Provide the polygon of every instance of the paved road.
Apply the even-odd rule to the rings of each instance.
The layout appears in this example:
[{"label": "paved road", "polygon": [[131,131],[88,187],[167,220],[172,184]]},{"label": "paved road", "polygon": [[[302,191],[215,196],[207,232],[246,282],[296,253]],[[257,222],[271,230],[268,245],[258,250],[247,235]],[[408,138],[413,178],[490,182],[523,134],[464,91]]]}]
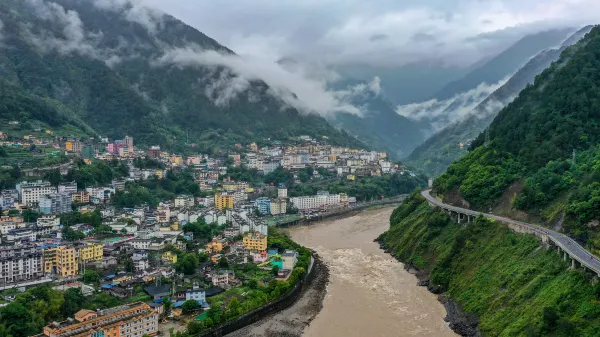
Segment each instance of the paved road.
[{"label": "paved road", "polygon": [[557,246],[561,248],[561,250],[566,251],[571,258],[576,260],[582,265],[598,274],[600,277],[600,260],[568,236],[543,227],[502,217],[496,215],[484,213],[445,204],[434,197],[430,195],[430,190],[421,191],[422,196],[426,198],[430,203],[446,209],[464,214],[475,216],[482,215],[488,218],[522,227],[537,232],[538,234],[545,235]]}]

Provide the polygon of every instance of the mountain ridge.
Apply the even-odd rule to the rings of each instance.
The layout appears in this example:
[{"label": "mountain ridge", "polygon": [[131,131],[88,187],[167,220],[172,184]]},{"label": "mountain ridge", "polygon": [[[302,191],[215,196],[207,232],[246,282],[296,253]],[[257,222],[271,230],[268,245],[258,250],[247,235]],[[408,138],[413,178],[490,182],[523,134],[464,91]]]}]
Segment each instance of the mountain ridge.
[{"label": "mountain ridge", "polygon": [[[512,101],[518,92],[522,89],[553,62],[558,60],[563,50],[579,41],[585,34],[591,30],[592,26],[586,26],[570,36],[561,44],[560,48],[544,50],[531,59],[510,78],[506,83],[491,94],[484,100],[468,115],[463,120],[453,123],[427,139],[415,149],[405,160],[413,166],[418,167],[431,176],[436,176],[442,173],[453,161],[466,154],[470,141],[474,139],[490,124],[502,107]],[[464,144],[463,148],[459,147],[460,142]]]},{"label": "mountain ridge", "polygon": [[[60,101],[98,133],[114,138],[129,134],[142,144],[158,144],[182,150],[188,148],[183,144],[184,134],[189,134],[191,142],[197,143],[199,150],[211,152],[222,150],[214,142],[219,139],[225,147],[232,147],[236,143],[273,138],[284,140],[306,134],[319,139],[326,135],[331,143],[364,146],[361,142],[331,126],[324,118],[313,114],[304,114],[287,104],[273,92],[267,84],[259,80],[245,80],[220,65],[181,66],[156,63],[165,52],[191,46],[225,55],[235,55],[232,51],[200,32],[169,15],[135,7],[131,4],[118,8],[98,8],[97,3],[84,0],[58,0],[51,2],[40,0],[6,0],[0,6],[0,19],[3,23],[3,44],[8,47],[0,50],[0,74],[31,95]],[[243,87],[234,87],[241,82]]]}]

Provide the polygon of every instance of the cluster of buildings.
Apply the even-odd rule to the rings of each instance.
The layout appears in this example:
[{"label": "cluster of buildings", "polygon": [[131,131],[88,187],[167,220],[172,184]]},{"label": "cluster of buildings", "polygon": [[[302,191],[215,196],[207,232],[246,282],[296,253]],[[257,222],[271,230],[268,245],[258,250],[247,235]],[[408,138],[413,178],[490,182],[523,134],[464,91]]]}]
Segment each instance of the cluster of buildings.
[{"label": "cluster of buildings", "polygon": [[383,174],[392,173],[398,170],[398,166],[389,161],[385,152],[368,151],[364,150],[333,146],[321,143],[307,136],[302,136],[300,145],[280,146],[275,146],[260,148],[254,143],[249,145],[243,161],[247,167],[256,169],[266,175],[279,167],[290,170],[296,170],[305,168],[309,166],[316,168],[324,168],[334,172],[338,175],[353,179],[357,176],[378,176]]}]

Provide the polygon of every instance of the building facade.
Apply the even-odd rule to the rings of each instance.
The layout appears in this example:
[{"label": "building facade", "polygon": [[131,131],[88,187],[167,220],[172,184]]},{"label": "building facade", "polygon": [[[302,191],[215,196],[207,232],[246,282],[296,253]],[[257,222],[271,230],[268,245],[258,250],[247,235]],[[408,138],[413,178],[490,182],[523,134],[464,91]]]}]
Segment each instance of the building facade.
[{"label": "building facade", "polygon": [[4,285],[12,283],[34,280],[40,278],[44,275],[43,262],[43,255],[41,250],[34,245],[15,245],[13,246],[5,246],[0,248],[0,281]]},{"label": "building facade", "polygon": [[49,194],[56,193],[58,190],[47,181],[40,180],[36,182],[23,182],[16,185],[17,190],[19,195],[19,201],[29,206],[36,205],[39,203],[41,197]]},{"label": "building facade", "polygon": [[70,195],[66,193],[53,193],[40,197],[39,202],[39,209],[41,213],[46,214],[57,214],[66,213],[71,211],[71,207],[72,199]]},{"label": "building facade", "polygon": [[144,335],[155,336],[158,332],[158,324],[159,314],[146,303],[140,302],[133,303],[106,309],[94,311],[83,309],[75,314],[75,319],[58,323],[54,322],[45,327],[43,333],[34,337],[140,337]]},{"label": "building facade", "polygon": [[64,245],[60,245],[43,248],[44,262],[44,271],[48,274],[55,274],[63,277],[76,275],[78,271],[77,253],[75,247]]},{"label": "building facade", "polygon": [[255,251],[265,251],[267,248],[267,236],[262,234],[258,232],[251,232],[246,234],[243,238],[243,245],[246,250]]},{"label": "building facade", "polygon": [[216,208],[220,210],[229,209],[233,209],[234,207],[234,197],[233,195],[225,194],[215,194],[214,199],[215,199],[214,203],[215,207]]}]

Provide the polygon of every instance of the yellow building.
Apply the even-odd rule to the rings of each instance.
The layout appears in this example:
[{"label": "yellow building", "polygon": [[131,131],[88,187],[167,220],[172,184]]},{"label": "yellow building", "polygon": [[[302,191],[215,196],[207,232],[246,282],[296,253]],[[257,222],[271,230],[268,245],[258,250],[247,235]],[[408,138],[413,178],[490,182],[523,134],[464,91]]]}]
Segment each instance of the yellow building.
[{"label": "yellow building", "polygon": [[87,242],[77,247],[78,259],[80,263],[83,263],[93,261],[99,261],[103,259],[103,244],[91,242]]},{"label": "yellow building", "polygon": [[214,203],[216,208],[220,210],[227,209],[233,209],[234,207],[234,199],[233,195],[221,194],[215,194],[214,199]]},{"label": "yellow building", "polygon": [[81,191],[71,194],[72,202],[77,203],[89,203],[90,201],[90,196],[89,192],[85,191]]},{"label": "yellow building", "polygon": [[73,142],[69,141],[67,141],[66,144],[66,150],[69,151],[73,151]]},{"label": "yellow building", "polygon": [[166,262],[169,262],[175,264],[177,261],[177,255],[174,253],[170,251],[167,251],[162,254],[161,259]]},{"label": "yellow building", "polygon": [[170,162],[178,166],[183,165],[184,161],[182,156],[180,155],[172,155],[170,159]]},{"label": "yellow building", "polygon": [[44,268],[46,273],[52,273],[63,277],[76,275],[78,271],[78,267],[76,249],[72,246],[61,245],[59,246],[43,249],[44,257]]},{"label": "yellow building", "polygon": [[206,244],[205,249],[208,253],[218,253],[222,251],[223,249],[223,242],[219,241],[217,238],[213,238],[212,241]]},{"label": "yellow building", "polygon": [[247,250],[256,251],[265,251],[267,248],[267,236],[257,232],[255,233],[248,233],[244,236],[243,241],[244,248]]},{"label": "yellow building", "polygon": [[347,174],[347,179],[351,181],[352,181],[356,180],[356,176],[353,174],[349,174],[348,176]]},{"label": "yellow building", "polygon": [[164,177],[163,171],[161,170],[156,170],[155,173],[156,177],[160,179],[163,179]]}]

